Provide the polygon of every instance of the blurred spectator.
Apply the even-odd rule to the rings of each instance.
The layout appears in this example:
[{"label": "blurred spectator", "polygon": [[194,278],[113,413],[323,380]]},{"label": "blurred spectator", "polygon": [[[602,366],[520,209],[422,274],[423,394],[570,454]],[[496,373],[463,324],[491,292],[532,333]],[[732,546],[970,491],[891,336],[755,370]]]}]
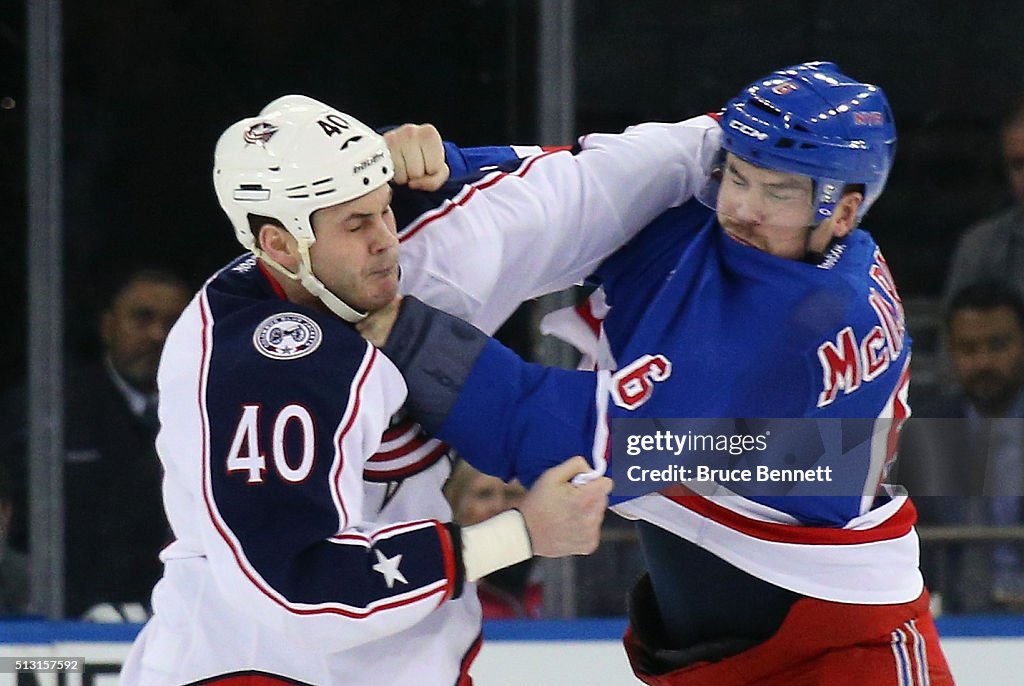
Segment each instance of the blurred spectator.
[{"label": "blurred spectator", "polygon": [[[517,506],[527,491],[517,482],[506,483],[495,477],[481,473],[465,462],[459,461],[454,465],[452,473],[444,488],[444,492],[453,510],[453,521],[464,526],[475,524]],[[499,570],[476,581],[484,619],[539,618],[543,607],[543,585],[533,576],[535,557],[522,562]]]},{"label": "blurred spectator", "polygon": [[0,616],[12,616],[27,614],[30,593],[27,555],[9,547],[8,540],[15,506],[11,478],[6,468],[0,465]]},{"label": "blurred spectator", "polygon": [[993,278],[1002,280],[1013,288],[1024,298],[1024,95],[1021,95],[1003,119],[1000,131],[1002,155],[1013,200],[1013,206],[970,226],[960,240],[953,257],[945,288],[945,299],[947,303],[952,296],[970,284]]},{"label": "blurred spectator", "polygon": [[[144,620],[150,593],[162,570],[157,553],[171,539],[161,500],[161,470],[154,446],[158,423],[156,415],[156,371],[166,335],[188,301],[192,292],[180,277],[162,270],[144,269],[128,274],[111,293],[98,322],[103,357],[86,365],[68,365],[65,381],[65,610],[67,617],[80,617],[97,605],[90,618]],[[15,511],[25,512],[27,478],[24,388],[18,388],[5,401],[4,429],[0,434],[0,457],[7,462],[16,482]],[[25,520],[15,523],[18,538],[24,538]]]},{"label": "blurred spectator", "polygon": [[[1024,523],[1021,495],[1024,491],[1024,368],[1024,304],[1012,287],[990,280],[969,286],[956,293],[950,301],[946,320],[950,359],[957,389],[915,406],[902,439],[897,480],[906,486],[916,501],[922,524],[1015,526]],[[946,589],[946,602],[951,611],[986,611],[998,609],[1024,609],[1024,573],[1021,545],[1009,543],[986,544],[972,543],[948,548],[948,554],[924,545],[923,569],[927,578],[929,584]]]}]

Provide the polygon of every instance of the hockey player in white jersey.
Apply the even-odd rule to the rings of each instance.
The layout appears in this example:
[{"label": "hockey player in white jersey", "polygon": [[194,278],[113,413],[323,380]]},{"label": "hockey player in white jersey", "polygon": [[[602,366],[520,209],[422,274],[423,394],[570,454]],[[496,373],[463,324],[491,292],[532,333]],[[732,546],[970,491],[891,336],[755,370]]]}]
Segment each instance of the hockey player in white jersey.
[{"label": "hockey player in white jersey", "polygon": [[[356,334],[351,324],[394,298],[399,286],[398,243],[389,183],[395,166],[382,138],[351,117],[309,98],[287,95],[227,129],[216,146],[214,184],[240,243],[250,251],[209,278],[170,333],[159,370],[161,432],[156,443],[165,472],[163,498],[175,539],[160,555],[166,569],[153,594],[154,616],[138,637],[121,673],[123,684],[471,684],[467,669],[480,646],[480,611],[470,581],[534,554],[555,556],[593,551],[611,482],[603,478],[579,488],[568,482],[588,466],[578,457],[546,472],[519,508],[472,527],[455,527],[440,488],[451,471],[445,447],[400,415],[407,389],[395,366]],[[509,224],[503,256],[456,270],[422,270],[408,279],[422,296],[493,331],[528,293],[560,288],[578,278],[564,258],[583,275],[659,212],[686,196],[687,179],[699,177],[681,149],[701,145],[710,125],[655,126],[619,136],[595,136],[581,155],[550,154],[529,173],[496,176],[451,202],[445,230],[452,241],[493,240],[494,228]],[[421,165],[403,155],[399,163],[401,177],[442,175],[433,164]],[[578,228],[603,226],[603,235],[584,236]],[[518,275],[514,286],[502,287],[510,272]]]}]

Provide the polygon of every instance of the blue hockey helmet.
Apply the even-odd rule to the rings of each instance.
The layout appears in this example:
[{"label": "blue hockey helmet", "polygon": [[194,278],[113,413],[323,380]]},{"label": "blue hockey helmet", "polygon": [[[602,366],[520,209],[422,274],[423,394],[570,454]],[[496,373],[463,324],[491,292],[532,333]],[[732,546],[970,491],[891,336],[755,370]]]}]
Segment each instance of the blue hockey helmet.
[{"label": "blue hockey helmet", "polygon": [[896,135],[892,112],[884,92],[877,86],[857,81],[845,75],[832,62],[809,62],[778,70],[752,83],[727,104],[720,122],[723,132],[722,148],[757,166],[810,177],[815,184],[814,224],[830,217],[846,185],[862,184],[864,199],[857,213],[858,222],[882,192],[894,158]]}]

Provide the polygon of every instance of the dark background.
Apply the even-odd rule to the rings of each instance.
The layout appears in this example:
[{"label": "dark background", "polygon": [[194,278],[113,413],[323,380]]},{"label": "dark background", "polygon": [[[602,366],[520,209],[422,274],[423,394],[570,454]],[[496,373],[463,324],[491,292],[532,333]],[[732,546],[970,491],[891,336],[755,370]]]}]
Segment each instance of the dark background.
[{"label": "dark background", "polygon": [[[94,313],[109,278],[140,263],[170,267],[196,284],[240,250],[216,203],[210,179],[213,148],[220,131],[283,93],[300,92],[322,99],[372,125],[431,120],[448,138],[464,144],[536,141],[536,0],[341,1],[231,2],[180,0],[65,2],[64,23],[65,248],[68,348],[74,356],[95,351]],[[888,189],[864,222],[882,246],[905,297],[933,298],[939,293],[955,238],[968,224],[1009,202],[999,157],[996,121],[1024,83],[1024,3],[911,2],[861,3],[785,0],[767,3],[720,0],[713,3],[660,0],[577,0],[577,131],[613,131],[643,120],[676,120],[717,108],[749,81],[775,68],[810,59],[831,59],[855,77],[883,85],[895,111],[901,141]],[[24,2],[0,0],[0,97],[14,99],[0,113],[0,193],[6,261],[0,272],[5,326],[0,329],[0,387],[24,374],[26,305],[25,198],[26,35]]]}]

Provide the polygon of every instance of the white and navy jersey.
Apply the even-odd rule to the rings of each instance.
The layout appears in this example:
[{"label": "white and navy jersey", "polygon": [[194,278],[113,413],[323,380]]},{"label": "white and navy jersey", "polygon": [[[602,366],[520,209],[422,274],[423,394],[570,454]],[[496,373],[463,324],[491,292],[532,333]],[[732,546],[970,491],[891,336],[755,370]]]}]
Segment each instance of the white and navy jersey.
[{"label": "white and navy jersey", "polygon": [[[479,644],[480,610],[472,584],[458,596],[460,566],[447,523],[452,514],[440,490],[450,471],[447,448],[402,415],[406,386],[395,366],[337,317],[290,303],[255,258],[240,258],[212,277],[188,307],[167,338],[159,373],[161,429],[157,447],[165,470],[164,503],[176,539],[161,555],[166,570],[153,595],[154,616],[137,640],[121,674],[124,684],[184,684],[227,674],[264,673],[302,684],[463,685]],[[396,188],[396,214],[402,221],[402,286],[492,332],[526,298],[579,281],[660,212],[689,198],[702,180],[702,164],[715,148],[718,127],[704,118],[692,123],[638,126],[623,134],[588,136],[577,155],[551,150],[510,171],[494,170],[405,207]]]},{"label": "white and navy jersey", "polygon": [[[609,370],[593,374],[527,365],[492,340],[479,357],[454,408],[438,433],[481,469],[507,477],[516,474],[528,484],[546,468],[573,454],[589,455],[596,467],[604,468],[610,418],[866,418],[888,428],[866,447],[843,456],[861,486],[845,497],[739,497],[722,488],[698,495],[680,485],[619,504],[619,512],[652,522],[702,546],[753,575],[805,595],[842,602],[893,603],[914,600],[922,589],[913,508],[905,496],[881,483],[895,451],[898,428],[910,411],[906,401],[910,341],[906,334],[900,300],[882,255],[869,235],[860,229],[835,244],[818,264],[781,259],[727,238],[709,209],[693,200],[662,215],[596,271],[607,309],[599,342],[588,351]],[[579,326],[568,337],[579,337],[585,326]]]},{"label": "white and navy jersey", "polygon": [[[405,399],[405,384],[394,366],[338,317],[290,303],[253,257],[238,259],[205,284],[169,335],[159,372],[161,428],[157,446],[165,470],[164,499],[175,540],[162,554],[166,571],[154,594],[155,618],[140,636],[141,664],[127,664],[125,683],[182,684],[221,674],[252,672],[283,676],[301,683],[456,683],[479,638],[479,608],[472,594],[458,599],[457,551],[446,525],[451,513],[440,491],[450,467],[442,452],[420,440],[403,424],[389,425]],[[435,681],[423,681],[424,664],[440,677]],[[397,459],[395,446],[417,443]]]}]

